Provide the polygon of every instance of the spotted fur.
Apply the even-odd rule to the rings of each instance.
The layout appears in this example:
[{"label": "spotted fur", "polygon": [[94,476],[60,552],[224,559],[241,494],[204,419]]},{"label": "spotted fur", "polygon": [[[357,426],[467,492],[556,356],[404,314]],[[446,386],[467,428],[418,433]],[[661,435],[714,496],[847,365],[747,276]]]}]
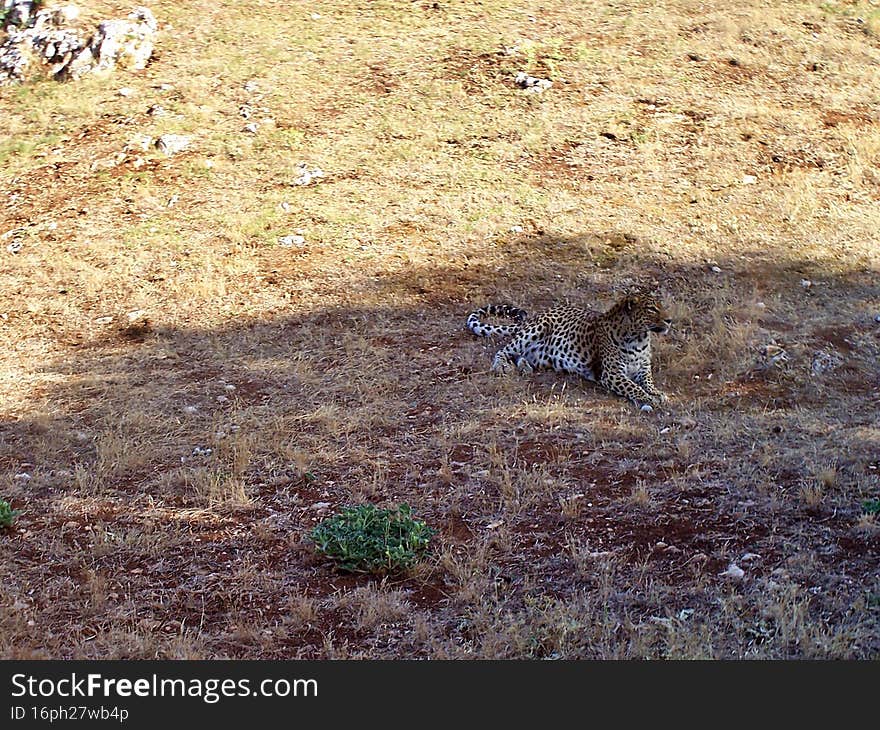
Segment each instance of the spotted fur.
[{"label": "spotted fur", "polygon": [[[513,364],[524,374],[543,367],[576,374],[598,383],[607,389],[636,403],[656,408],[667,402],[667,396],[655,387],[652,376],[650,332],[665,334],[671,325],[669,314],[655,295],[645,292],[623,297],[605,314],[573,306],[556,306],[533,318],[528,318],[523,310],[507,305],[490,305],[472,312],[467,320],[467,327],[478,336],[502,335],[513,339],[495,354],[492,371],[507,372]],[[505,325],[486,324],[481,319],[487,316],[499,316],[514,319],[517,324]]]}]

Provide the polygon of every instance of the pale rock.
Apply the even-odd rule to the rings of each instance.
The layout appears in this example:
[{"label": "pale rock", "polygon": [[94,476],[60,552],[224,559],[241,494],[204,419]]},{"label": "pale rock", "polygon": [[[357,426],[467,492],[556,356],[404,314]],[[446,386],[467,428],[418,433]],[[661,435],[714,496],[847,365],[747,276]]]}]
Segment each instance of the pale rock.
[{"label": "pale rock", "polygon": [[516,85],[528,93],[541,93],[553,86],[552,81],[531,76],[523,72],[519,72],[515,78]]},{"label": "pale rock", "polygon": [[727,569],[727,570],[719,574],[720,576],[732,581],[737,582],[742,581],[746,573],[738,566],[734,563],[731,563]]},{"label": "pale rock", "polygon": [[188,148],[192,142],[192,138],[188,136],[175,134],[164,134],[155,140],[155,147],[161,152],[167,156],[172,156]]}]

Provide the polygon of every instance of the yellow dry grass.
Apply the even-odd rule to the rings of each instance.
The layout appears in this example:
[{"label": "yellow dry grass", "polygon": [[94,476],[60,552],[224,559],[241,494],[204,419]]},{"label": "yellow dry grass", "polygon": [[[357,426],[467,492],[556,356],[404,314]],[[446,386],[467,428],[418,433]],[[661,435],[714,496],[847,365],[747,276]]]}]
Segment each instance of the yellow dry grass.
[{"label": "yellow dry grass", "polygon": [[[500,2],[169,2],[150,3],[161,25],[156,57],[146,70],[61,85],[46,80],[0,91],[0,236],[0,314],[0,495],[24,513],[0,541],[0,654],[6,657],[563,657],[878,657],[878,529],[861,504],[880,495],[880,147],[880,43],[876,2]],[[587,383],[554,374],[498,379],[487,372],[496,344],[474,339],[462,327],[468,311],[491,300],[511,301],[532,312],[560,300],[603,308],[636,283],[656,284],[669,300],[676,323],[656,347],[658,385],[672,396],[668,411],[647,415]],[[408,503],[439,532],[425,566],[383,583],[338,573],[316,558],[303,537],[328,509],[363,500]],[[137,135],[191,134],[192,147],[175,157],[137,149]],[[518,70],[553,79],[553,88],[533,96],[514,87]],[[125,3],[86,1],[86,20],[127,14]],[[326,176],[308,186],[294,185],[302,163]],[[736,560],[746,575],[736,584],[719,575]],[[768,363],[765,346],[783,347],[788,360]],[[301,248],[277,243],[291,233],[305,237]]]}]

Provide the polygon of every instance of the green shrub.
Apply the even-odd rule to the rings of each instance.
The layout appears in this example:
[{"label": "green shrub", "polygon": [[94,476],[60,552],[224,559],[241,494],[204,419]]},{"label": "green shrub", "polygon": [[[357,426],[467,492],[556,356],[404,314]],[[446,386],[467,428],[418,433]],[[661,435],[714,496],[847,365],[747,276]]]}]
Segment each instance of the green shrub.
[{"label": "green shrub", "polygon": [[344,507],[341,512],[322,521],[310,532],[309,537],[321,553],[334,560],[344,569],[357,572],[384,573],[407,568],[413,565],[427,547],[431,537],[436,532],[422,521],[413,519],[409,505],[401,503],[396,509],[381,509],[372,504]]},{"label": "green shrub", "polygon": [[13,510],[7,501],[0,499],[0,528],[6,529],[12,526],[15,520],[20,513],[18,510]]},{"label": "green shrub", "polygon": [[880,499],[870,499],[864,501],[862,505],[863,511],[868,514],[876,514],[880,513]]}]

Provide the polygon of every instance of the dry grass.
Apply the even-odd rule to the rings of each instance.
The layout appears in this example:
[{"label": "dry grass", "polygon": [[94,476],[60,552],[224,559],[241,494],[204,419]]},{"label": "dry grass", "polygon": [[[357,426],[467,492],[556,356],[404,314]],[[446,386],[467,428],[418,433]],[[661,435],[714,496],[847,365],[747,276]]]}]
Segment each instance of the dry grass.
[{"label": "dry grass", "polygon": [[[143,73],[0,89],[0,235],[17,228],[18,255],[0,248],[0,495],[24,513],[0,544],[0,655],[7,657],[247,657],[876,658],[880,653],[880,529],[860,505],[880,495],[880,248],[880,71],[876,6],[870,3],[530,2],[328,2],[308,3],[153,2],[163,30],[156,60]],[[634,283],[657,283],[671,301],[676,326],[657,342],[657,383],[672,396],[667,411],[647,415],[591,385],[552,373],[498,379],[488,372],[495,345],[463,331],[466,313],[489,300],[512,301],[532,312],[560,299],[603,307]],[[364,499],[408,503],[439,532],[426,565],[385,583],[333,572],[302,540],[327,510]],[[171,158],[131,147],[137,134],[193,134],[192,149]],[[519,92],[511,81],[518,70],[553,78],[554,87],[539,96]],[[90,19],[131,10],[116,2],[82,2]],[[325,170],[321,182],[296,187],[299,162]],[[278,246],[278,238],[301,230],[302,248]],[[719,575],[734,561],[746,572],[738,583]],[[783,348],[788,358],[768,362],[765,346]]]}]

